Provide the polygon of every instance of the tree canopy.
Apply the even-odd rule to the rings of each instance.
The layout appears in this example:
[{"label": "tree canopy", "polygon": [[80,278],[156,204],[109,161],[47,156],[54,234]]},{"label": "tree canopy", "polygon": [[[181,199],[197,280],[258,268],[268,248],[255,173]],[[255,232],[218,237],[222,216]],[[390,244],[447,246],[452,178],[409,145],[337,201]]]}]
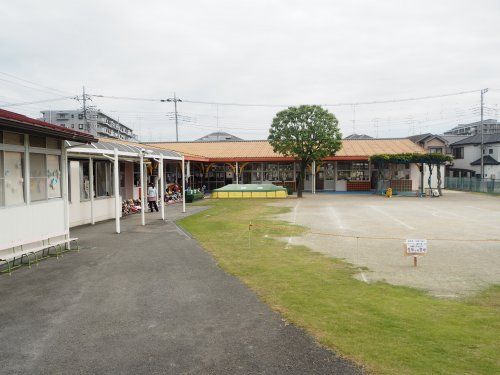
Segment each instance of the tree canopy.
[{"label": "tree canopy", "polygon": [[279,152],[283,155],[295,158],[301,162],[300,175],[300,183],[298,189],[298,196],[302,196],[303,181],[307,164],[315,161],[319,161],[328,156],[333,156],[341,147],[341,141],[342,137],[338,125],[338,121],[336,117],[325,109],[316,105],[304,105],[296,107],[291,107],[277,113],[272,122],[269,134],[268,139],[275,152]]},{"label": "tree canopy", "polygon": [[278,112],[274,118],[269,133],[268,139],[274,150],[286,156],[290,156],[308,162],[316,161],[335,154],[341,148],[341,134],[338,125],[338,121],[334,115],[321,107],[316,105],[304,105],[297,107],[289,107],[288,109]]},{"label": "tree canopy", "polygon": [[370,157],[371,162],[375,164],[406,164],[410,163],[425,164],[439,165],[454,160],[451,156],[438,153],[402,153],[400,154],[380,154],[374,155]]}]

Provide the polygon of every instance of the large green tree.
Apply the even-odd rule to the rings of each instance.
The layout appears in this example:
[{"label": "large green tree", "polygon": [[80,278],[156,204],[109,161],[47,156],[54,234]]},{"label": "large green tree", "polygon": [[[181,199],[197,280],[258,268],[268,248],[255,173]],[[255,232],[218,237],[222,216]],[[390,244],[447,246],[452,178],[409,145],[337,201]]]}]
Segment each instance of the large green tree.
[{"label": "large green tree", "polygon": [[342,136],[338,126],[338,121],[336,117],[325,109],[316,105],[304,105],[296,107],[289,107],[288,109],[278,112],[274,118],[270,129],[268,139],[275,152],[280,153],[285,156],[293,157],[300,162],[298,197],[302,197],[302,193],[304,186],[304,181],[307,165],[315,161],[319,161],[328,156],[333,156],[341,147],[341,140]]}]

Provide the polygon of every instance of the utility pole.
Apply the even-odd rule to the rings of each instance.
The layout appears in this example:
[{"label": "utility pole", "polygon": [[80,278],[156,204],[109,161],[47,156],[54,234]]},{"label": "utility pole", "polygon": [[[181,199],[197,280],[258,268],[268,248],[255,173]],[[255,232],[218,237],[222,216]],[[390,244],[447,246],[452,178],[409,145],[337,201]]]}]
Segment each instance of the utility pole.
[{"label": "utility pole", "polygon": [[177,102],[182,102],[182,100],[176,97],[175,91],[174,93],[174,97],[172,98],[165,99],[161,99],[161,102],[174,102],[175,119],[176,131],[176,142],[178,142],[178,117],[177,106]]},{"label": "utility pole", "polygon": [[[88,100],[92,100],[90,96],[85,93],[85,86],[83,86],[82,91],[82,98],[81,96],[83,107],[83,117],[86,131],[91,134],[92,134],[89,124],[88,125],[87,108],[86,101]],[[77,96],[73,99],[76,99],[78,102],[80,99],[81,98]]]},{"label": "utility pole", "polygon": [[481,133],[481,145],[480,149],[481,157],[481,179],[485,178],[484,177],[484,124],[483,126],[484,117],[483,119],[484,95],[487,91],[488,93],[488,88],[481,90],[481,119],[480,123]]},{"label": "utility pole", "polygon": [[88,127],[87,115],[86,106],[86,101],[85,86],[83,86],[82,94],[83,110],[84,123],[85,127],[86,130],[90,130]]}]

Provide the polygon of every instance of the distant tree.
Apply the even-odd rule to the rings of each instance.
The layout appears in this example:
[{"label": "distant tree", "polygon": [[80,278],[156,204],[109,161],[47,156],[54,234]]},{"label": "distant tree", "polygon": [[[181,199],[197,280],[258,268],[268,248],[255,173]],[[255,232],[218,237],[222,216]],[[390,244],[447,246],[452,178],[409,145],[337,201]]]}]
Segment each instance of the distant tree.
[{"label": "distant tree", "polygon": [[300,162],[298,197],[302,197],[302,193],[304,186],[304,181],[307,165],[315,161],[319,161],[328,156],[333,156],[341,147],[341,135],[336,117],[325,109],[316,105],[303,105],[298,107],[289,107],[288,109],[278,112],[274,118],[270,129],[268,139],[275,152],[280,153],[285,156],[293,157]]}]

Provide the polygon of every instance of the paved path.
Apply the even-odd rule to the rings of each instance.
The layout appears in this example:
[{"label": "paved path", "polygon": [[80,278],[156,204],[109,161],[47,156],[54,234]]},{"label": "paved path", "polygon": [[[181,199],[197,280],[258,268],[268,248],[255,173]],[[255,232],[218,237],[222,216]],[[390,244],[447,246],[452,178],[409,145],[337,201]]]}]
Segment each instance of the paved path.
[{"label": "paved path", "polygon": [[[113,234],[114,222],[77,228],[71,233],[80,237],[83,248],[79,253],[69,253],[59,260],[54,258],[42,261],[37,269],[20,268],[10,277],[0,274],[0,374],[34,374],[104,374],[338,374],[360,373],[355,367],[314,343],[308,335],[291,325],[287,325],[240,282],[217,267],[212,258],[171,222],[163,223],[156,214],[149,214],[147,227],[138,226],[139,216],[129,217],[122,221],[123,234]],[[169,218],[179,217],[180,206],[167,208]]]}]

